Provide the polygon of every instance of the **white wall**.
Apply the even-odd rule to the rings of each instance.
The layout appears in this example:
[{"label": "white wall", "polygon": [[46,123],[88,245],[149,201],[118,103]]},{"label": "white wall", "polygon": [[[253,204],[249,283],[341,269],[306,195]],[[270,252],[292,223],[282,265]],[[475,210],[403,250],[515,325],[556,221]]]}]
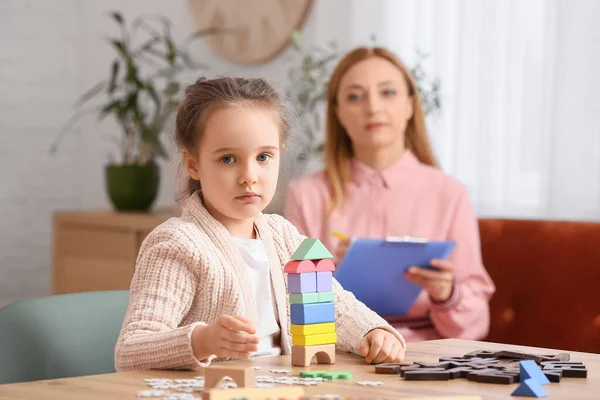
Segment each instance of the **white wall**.
[{"label": "white wall", "polygon": [[[117,33],[116,26],[108,16],[110,10],[119,10],[129,21],[143,13],[164,15],[174,22],[174,36],[180,39],[194,30],[185,0],[172,1],[156,0],[51,0],[2,0],[0,4],[0,305],[49,293],[50,286],[52,232],[52,212],[61,209],[108,209],[110,205],[105,194],[103,170],[109,155],[116,147],[109,139],[121,134],[116,126],[108,121],[99,125],[94,118],[86,118],[73,133],[64,139],[56,156],[49,155],[49,148],[61,127],[71,114],[73,103],[81,93],[106,76],[113,51],[103,38]],[[288,66],[294,58],[293,51],[287,50],[271,63],[259,66],[245,67],[233,64],[215,55],[200,44],[194,47],[194,58],[211,66],[208,75],[231,75],[264,76],[280,86],[284,84]],[[331,38],[347,36],[349,12],[347,7],[340,7],[344,0],[317,2],[307,22],[306,40],[310,44],[321,37],[324,44]],[[168,164],[162,170],[162,183],[156,207],[173,206],[174,173]]]}]

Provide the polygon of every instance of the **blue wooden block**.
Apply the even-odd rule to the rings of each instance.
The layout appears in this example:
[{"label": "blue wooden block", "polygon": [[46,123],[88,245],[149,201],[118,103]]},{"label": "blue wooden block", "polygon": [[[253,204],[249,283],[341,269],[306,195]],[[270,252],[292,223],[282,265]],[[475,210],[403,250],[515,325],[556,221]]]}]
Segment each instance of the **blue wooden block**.
[{"label": "blue wooden block", "polygon": [[333,273],[330,271],[327,271],[323,272],[316,272],[317,287],[316,291],[319,292],[328,292],[332,291],[332,279]]},{"label": "blue wooden block", "polygon": [[290,304],[291,324],[301,325],[314,324],[320,323],[335,322],[334,303],[330,301],[330,303]]},{"label": "blue wooden block", "polygon": [[527,379],[522,381],[515,391],[512,392],[512,396],[538,397],[544,397],[548,396],[547,392],[543,389],[540,383],[533,379]]},{"label": "blue wooden block", "polygon": [[551,383],[536,363],[535,361],[531,360],[525,360],[520,362],[520,381],[523,381],[527,379],[533,379],[542,385]]},{"label": "blue wooden block", "polygon": [[288,293],[312,293],[317,291],[316,288],[317,283],[316,278],[316,272],[307,272],[298,274],[288,273]]}]

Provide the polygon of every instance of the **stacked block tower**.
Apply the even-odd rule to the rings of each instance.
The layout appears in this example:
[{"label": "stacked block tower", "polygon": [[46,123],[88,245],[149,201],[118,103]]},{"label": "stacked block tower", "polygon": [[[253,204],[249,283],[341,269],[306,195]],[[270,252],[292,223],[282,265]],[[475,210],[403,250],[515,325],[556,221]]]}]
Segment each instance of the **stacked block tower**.
[{"label": "stacked block tower", "polygon": [[316,355],[318,363],[327,364],[335,364],[335,346],[337,339],[335,324],[334,301],[334,294],[332,286],[333,274],[335,267],[332,255],[318,239],[307,238],[300,245],[284,268],[284,272],[287,273],[290,308],[292,343],[292,365],[299,366],[309,366],[313,357]]}]

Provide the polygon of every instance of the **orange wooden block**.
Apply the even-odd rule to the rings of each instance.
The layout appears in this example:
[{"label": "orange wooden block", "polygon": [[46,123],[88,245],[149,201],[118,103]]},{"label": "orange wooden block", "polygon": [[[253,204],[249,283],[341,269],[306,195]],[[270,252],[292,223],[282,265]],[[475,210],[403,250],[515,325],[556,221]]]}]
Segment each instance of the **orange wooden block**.
[{"label": "orange wooden block", "polygon": [[308,272],[316,272],[316,267],[315,263],[311,260],[292,260],[287,263],[284,268],[284,273],[290,273],[294,274]]},{"label": "orange wooden block", "polygon": [[221,365],[211,365],[205,369],[204,378],[205,376],[205,389],[211,389],[217,387],[224,377],[229,377],[234,380],[238,387],[254,387],[254,380],[255,370],[251,367],[238,367]]},{"label": "orange wooden block", "polygon": [[322,259],[320,260],[314,260],[314,264],[316,265],[316,271],[319,272],[325,272],[329,271],[334,272],[335,270],[335,266],[334,262],[330,259]]},{"label": "orange wooden block", "polygon": [[291,358],[293,366],[299,366],[306,367],[310,366],[312,360],[315,355],[317,358],[317,363],[322,364],[335,364],[335,344],[325,344],[327,345],[301,346],[292,345],[292,351]]}]

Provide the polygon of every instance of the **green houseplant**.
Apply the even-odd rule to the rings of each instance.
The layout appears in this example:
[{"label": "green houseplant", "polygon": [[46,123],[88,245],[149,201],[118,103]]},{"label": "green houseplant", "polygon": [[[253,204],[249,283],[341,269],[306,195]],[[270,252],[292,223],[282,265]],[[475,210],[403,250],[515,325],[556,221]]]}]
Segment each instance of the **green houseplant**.
[{"label": "green houseplant", "polygon": [[[186,49],[192,40],[217,32],[212,28],[194,33],[187,37],[182,46],[176,45],[171,34],[171,22],[163,16],[141,16],[132,21],[129,27],[120,13],[113,11],[110,15],[119,28],[121,36],[108,38],[108,42],[116,52],[116,57],[110,64],[107,78],[97,83],[76,102],[74,113],[52,145],[50,153],[55,153],[62,138],[86,113],[96,113],[101,120],[109,116],[114,117],[121,130],[121,136],[116,140],[119,150],[118,158],[108,163],[105,168],[106,189],[113,206],[120,211],[148,211],[157,196],[159,185],[159,169],[157,158],[169,159],[161,137],[179,103],[182,85],[179,79],[182,73],[191,69],[205,69],[204,65],[194,62]],[[102,97],[100,104],[91,104],[97,97]]]}]

